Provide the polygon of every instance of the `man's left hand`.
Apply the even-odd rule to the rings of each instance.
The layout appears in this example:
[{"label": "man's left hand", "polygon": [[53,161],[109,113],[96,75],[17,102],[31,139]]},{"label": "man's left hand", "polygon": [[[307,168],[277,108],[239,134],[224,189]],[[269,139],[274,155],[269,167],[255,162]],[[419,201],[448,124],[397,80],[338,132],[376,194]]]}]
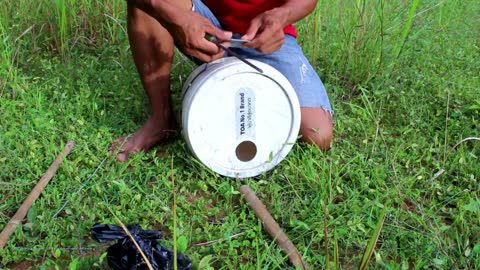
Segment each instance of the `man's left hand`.
[{"label": "man's left hand", "polygon": [[266,54],[271,53],[279,49],[283,44],[285,37],[283,30],[286,19],[283,12],[278,9],[275,9],[264,12],[256,17],[251,21],[250,26],[245,35],[242,36],[241,39],[252,40],[249,42],[244,44],[244,47],[253,48],[257,50],[262,53]]}]

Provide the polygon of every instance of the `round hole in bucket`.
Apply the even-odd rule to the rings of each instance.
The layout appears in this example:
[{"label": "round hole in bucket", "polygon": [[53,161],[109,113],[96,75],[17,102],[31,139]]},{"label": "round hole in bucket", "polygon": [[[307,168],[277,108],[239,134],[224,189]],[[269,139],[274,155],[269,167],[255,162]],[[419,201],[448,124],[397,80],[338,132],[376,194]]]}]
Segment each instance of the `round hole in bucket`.
[{"label": "round hole in bucket", "polygon": [[251,141],[243,141],[237,146],[236,151],[236,155],[239,160],[245,162],[251,161],[256,156],[257,152],[257,148],[255,144]]}]

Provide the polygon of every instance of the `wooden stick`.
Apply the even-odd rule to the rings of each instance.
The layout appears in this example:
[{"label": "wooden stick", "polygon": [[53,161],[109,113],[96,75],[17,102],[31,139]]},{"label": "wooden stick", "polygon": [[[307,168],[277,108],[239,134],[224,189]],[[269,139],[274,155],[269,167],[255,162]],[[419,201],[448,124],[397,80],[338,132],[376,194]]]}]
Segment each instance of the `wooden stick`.
[{"label": "wooden stick", "polygon": [[248,203],[250,208],[253,209],[257,217],[262,221],[267,232],[283,250],[286,255],[287,255],[290,262],[293,266],[306,270],[310,269],[308,265],[303,260],[300,253],[295,246],[290,240],[277,223],[268,211],[265,206],[256,195],[252,189],[247,185],[243,185],[240,187],[240,191],[244,196],[245,201]]},{"label": "wooden stick", "polygon": [[4,248],[8,240],[9,236],[13,233],[16,226],[22,222],[33,203],[39,196],[45,187],[49,182],[53,176],[59,166],[62,162],[63,158],[67,156],[75,145],[75,141],[69,141],[64,148],[61,154],[56,157],[52,164],[36,185],[29,194],[21,206],[7,224],[3,230],[0,235],[0,249]]}]

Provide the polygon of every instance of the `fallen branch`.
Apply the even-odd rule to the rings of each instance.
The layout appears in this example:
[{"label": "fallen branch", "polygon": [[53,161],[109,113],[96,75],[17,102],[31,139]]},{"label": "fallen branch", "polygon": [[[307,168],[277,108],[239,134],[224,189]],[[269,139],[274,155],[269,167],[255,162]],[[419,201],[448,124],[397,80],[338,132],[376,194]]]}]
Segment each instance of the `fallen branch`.
[{"label": "fallen branch", "polygon": [[267,232],[283,250],[288,257],[291,264],[296,267],[300,267],[304,270],[308,270],[309,266],[304,262],[299,252],[295,246],[288,237],[283,231],[268,211],[265,206],[255,194],[253,190],[247,185],[240,186],[240,191],[244,196],[245,201],[248,203],[250,208],[253,209],[257,217],[262,221]]},{"label": "fallen branch", "polygon": [[3,230],[0,235],[0,249],[4,248],[10,236],[14,231],[15,227],[22,222],[33,203],[39,196],[51,179],[62,162],[63,158],[67,156],[75,145],[75,141],[69,141],[64,148],[61,154],[56,157],[52,164],[36,185],[29,194],[21,206],[7,224]]}]

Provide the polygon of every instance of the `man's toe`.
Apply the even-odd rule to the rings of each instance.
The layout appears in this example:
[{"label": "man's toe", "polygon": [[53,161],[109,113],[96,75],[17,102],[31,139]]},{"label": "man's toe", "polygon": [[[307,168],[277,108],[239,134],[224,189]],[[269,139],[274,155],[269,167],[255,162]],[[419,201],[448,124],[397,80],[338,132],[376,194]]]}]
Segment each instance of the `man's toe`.
[{"label": "man's toe", "polygon": [[109,153],[112,154],[114,153],[117,148],[119,144],[119,143],[123,142],[124,138],[125,137],[120,137],[116,139],[112,142],[112,143],[109,149]]},{"label": "man's toe", "polygon": [[121,162],[124,162],[128,160],[128,153],[124,152],[120,152],[117,156],[117,160]]}]

